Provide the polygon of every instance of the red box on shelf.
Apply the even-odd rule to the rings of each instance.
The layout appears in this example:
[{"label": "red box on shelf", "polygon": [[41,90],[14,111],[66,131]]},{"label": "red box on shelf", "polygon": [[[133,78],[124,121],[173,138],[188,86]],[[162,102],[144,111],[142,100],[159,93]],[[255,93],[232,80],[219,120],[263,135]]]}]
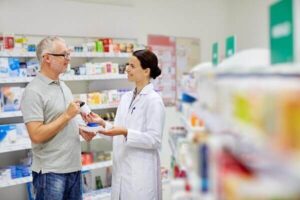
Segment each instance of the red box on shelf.
[{"label": "red box on shelf", "polygon": [[110,52],[110,47],[113,43],[113,42],[112,38],[103,38],[98,40],[102,41],[104,49],[104,52]]},{"label": "red box on shelf", "polygon": [[93,154],[89,152],[83,152],[81,155],[82,165],[88,165],[93,163]]}]

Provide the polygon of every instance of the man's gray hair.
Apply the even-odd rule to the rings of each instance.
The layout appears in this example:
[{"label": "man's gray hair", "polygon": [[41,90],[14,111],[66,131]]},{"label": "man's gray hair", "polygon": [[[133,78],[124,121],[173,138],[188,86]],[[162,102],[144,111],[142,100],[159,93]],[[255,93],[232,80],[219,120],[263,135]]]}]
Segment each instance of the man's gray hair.
[{"label": "man's gray hair", "polygon": [[37,46],[37,49],[36,54],[39,61],[41,63],[43,55],[48,52],[49,53],[51,53],[52,52],[54,47],[53,44],[56,41],[61,41],[65,43],[65,40],[59,37],[55,36],[49,36],[41,40]]}]

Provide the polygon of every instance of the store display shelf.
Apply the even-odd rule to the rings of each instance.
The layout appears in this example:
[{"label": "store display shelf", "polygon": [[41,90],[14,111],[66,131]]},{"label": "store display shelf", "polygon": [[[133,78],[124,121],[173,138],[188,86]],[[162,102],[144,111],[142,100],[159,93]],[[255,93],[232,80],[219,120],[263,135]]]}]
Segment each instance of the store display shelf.
[{"label": "store display shelf", "polygon": [[[66,81],[81,81],[104,80],[127,79],[127,75],[125,74],[104,74],[100,75],[63,75],[61,78],[61,80]],[[0,84],[17,83],[27,83],[33,80],[34,77],[9,77],[5,78],[1,78],[0,80]]]},{"label": "store display shelf", "polygon": [[203,69],[203,70],[195,72],[195,74],[197,74],[201,76],[209,77],[213,78],[214,76],[227,77],[238,77],[240,78],[246,76],[272,76],[276,75],[283,76],[289,76],[287,77],[294,76],[298,77],[300,76],[300,72],[299,63],[295,63],[293,64],[286,64],[274,66],[270,66],[248,67],[240,67],[230,66],[214,68]]},{"label": "store display shelf", "polygon": [[[28,140],[19,142],[19,144],[14,144],[10,145],[0,146],[0,154],[3,153],[22,150],[29,149],[31,149],[31,142],[28,138]],[[94,140],[98,139],[102,139],[104,138],[100,135],[98,134],[92,139]],[[85,141],[80,135],[80,142]]]},{"label": "store display shelf", "polygon": [[27,149],[31,149],[31,141],[29,139],[25,139],[21,141],[17,141],[16,144],[6,145],[0,146],[0,153],[4,153],[9,152],[22,150]]},{"label": "store display shelf", "polygon": [[21,111],[12,111],[10,112],[0,112],[0,119],[3,118],[8,118],[17,117],[21,117],[22,115]]},{"label": "store display shelf", "polygon": [[75,57],[82,58],[127,58],[132,54],[128,53],[113,53],[115,52],[111,53],[97,52],[72,52],[71,55],[71,57],[77,58]]},{"label": "store display shelf", "polygon": [[33,78],[34,77],[7,77],[5,78],[1,78],[0,80],[0,84],[16,83],[26,83],[30,82]]},{"label": "store display shelf", "polygon": [[[102,139],[104,138],[100,135],[98,133],[92,140]],[[81,143],[83,141],[85,141],[80,135],[80,139]]]},{"label": "store display shelf", "polygon": [[[11,112],[0,112],[0,119],[3,118],[9,118],[18,117],[22,117],[22,115],[21,111],[13,111]],[[118,105],[116,104],[104,104],[102,105],[98,105],[90,106],[91,110],[99,110],[112,109],[117,108]]]},{"label": "store display shelf", "polygon": [[113,109],[118,107],[118,104],[103,104],[101,105],[91,105],[89,106],[91,110],[95,110],[108,109]]},{"label": "store display shelf", "polygon": [[[98,58],[96,57],[103,58],[127,58],[132,54],[130,53],[112,53],[94,52],[72,52],[71,55],[71,57],[77,58],[75,57],[82,58]],[[1,51],[0,53],[0,57],[20,57],[35,58],[36,56],[36,52],[19,51],[13,50],[9,50],[11,51]]]},{"label": "store display shelf", "polygon": [[[31,143],[30,139],[25,139],[21,141],[17,141],[15,144],[7,145],[0,145],[0,154],[3,153],[11,152],[16,151],[22,150],[31,149]],[[97,134],[93,139],[93,140],[102,139],[104,138],[101,135]],[[85,141],[81,136],[80,137],[80,141]]]},{"label": "store display shelf", "polygon": [[[27,183],[32,181],[32,176],[30,176],[26,177],[20,178],[8,180],[1,180],[0,183],[0,188],[16,185],[21,184]],[[82,167],[82,171],[84,171],[96,169],[107,167],[113,166],[112,165],[112,161],[105,161],[101,162],[88,165]]]},{"label": "store display shelf", "polygon": [[127,79],[127,75],[125,74],[120,74],[106,73],[108,74],[94,75],[65,75],[61,76],[61,80],[66,81],[80,81],[97,80],[106,80],[123,79]]},{"label": "store display shelf", "polygon": [[1,180],[0,183],[0,188],[11,186],[14,186],[15,185],[27,183],[32,181],[32,176],[27,176],[29,177],[24,177],[15,179],[7,180]]},{"label": "store display shelf", "polygon": [[83,165],[82,167],[82,171],[86,171],[96,169],[108,167],[112,166],[112,161],[110,160],[108,161],[104,161],[96,163],[95,163],[88,165]]},{"label": "store display shelf", "polygon": [[181,121],[182,121],[184,126],[187,130],[189,133],[201,132],[205,131],[205,127],[203,126],[192,126],[190,122],[185,118],[187,117],[181,116]]},{"label": "store display shelf", "polygon": [[83,200],[109,200],[111,197],[111,188],[109,187],[110,188],[105,188],[98,190],[93,191],[86,193],[83,194]]},{"label": "store display shelf", "polygon": [[173,140],[170,136],[168,140],[170,147],[173,158],[174,157],[177,161],[176,157],[177,159],[177,150]]},{"label": "store display shelf", "polygon": [[15,51],[12,50],[8,51],[1,51],[0,53],[0,57],[27,57],[29,58],[36,57],[36,52],[19,51]]}]

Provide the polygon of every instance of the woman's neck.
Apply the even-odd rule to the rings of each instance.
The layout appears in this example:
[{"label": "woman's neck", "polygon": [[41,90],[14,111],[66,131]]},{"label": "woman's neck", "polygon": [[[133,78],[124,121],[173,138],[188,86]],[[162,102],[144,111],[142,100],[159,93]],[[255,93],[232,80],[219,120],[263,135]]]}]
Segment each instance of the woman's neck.
[{"label": "woman's neck", "polygon": [[136,89],[138,95],[144,87],[150,83],[150,80],[146,80],[141,82],[136,82]]}]

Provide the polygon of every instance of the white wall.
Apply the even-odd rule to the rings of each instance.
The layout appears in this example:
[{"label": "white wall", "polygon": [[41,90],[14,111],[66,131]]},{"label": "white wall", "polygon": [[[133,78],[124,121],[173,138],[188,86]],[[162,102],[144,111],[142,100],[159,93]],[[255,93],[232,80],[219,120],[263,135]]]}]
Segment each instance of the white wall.
[{"label": "white wall", "polygon": [[210,60],[210,49],[211,43],[224,36],[226,25],[226,0],[166,0],[162,1],[156,0],[149,1],[145,0],[132,0],[134,6],[115,6],[91,3],[87,3],[59,0],[45,1],[47,0],[0,0],[0,32],[33,34],[60,35],[91,36],[102,36],[128,38],[136,38],[142,43],[146,44],[148,34],[159,34],[171,36],[193,37],[201,39],[201,61]]},{"label": "white wall", "polygon": [[[231,35],[235,34],[237,37],[237,51],[244,49],[252,48],[256,47],[263,48],[269,48],[269,6],[278,0],[227,0],[228,18],[226,31],[226,35]],[[222,53],[224,56],[224,51]]]}]

